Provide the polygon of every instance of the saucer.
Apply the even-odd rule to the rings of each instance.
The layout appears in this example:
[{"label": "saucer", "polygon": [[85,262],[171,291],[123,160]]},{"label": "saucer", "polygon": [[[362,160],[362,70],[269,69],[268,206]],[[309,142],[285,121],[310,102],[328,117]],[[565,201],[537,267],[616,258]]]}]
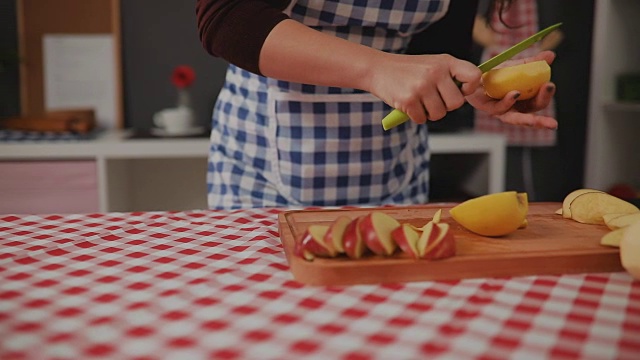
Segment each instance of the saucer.
[{"label": "saucer", "polygon": [[190,136],[202,134],[205,130],[205,128],[201,126],[198,127],[188,128],[177,131],[167,131],[166,129],[158,128],[151,128],[151,134],[156,136],[169,137]]}]

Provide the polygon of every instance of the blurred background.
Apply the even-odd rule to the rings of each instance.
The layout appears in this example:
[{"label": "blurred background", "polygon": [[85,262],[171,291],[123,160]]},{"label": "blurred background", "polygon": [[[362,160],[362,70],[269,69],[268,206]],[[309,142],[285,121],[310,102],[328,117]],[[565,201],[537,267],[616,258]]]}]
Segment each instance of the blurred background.
[{"label": "blurred background", "polygon": [[[213,105],[223,82],[227,64],[222,60],[211,57],[201,48],[196,27],[194,1],[146,0],[124,1],[120,3],[123,125],[127,129],[149,129],[152,125],[153,114],[175,102],[175,89],[170,80],[170,74],[177,65],[186,64],[195,69],[196,79],[190,90],[192,105],[199,125],[208,126]],[[563,39],[555,49],[557,58],[552,68],[552,80],[557,84],[556,103],[556,116],[560,124],[554,146],[529,148],[531,179],[525,179],[527,171],[523,167],[523,147],[508,146],[507,154],[505,189],[524,191],[526,181],[532,182],[535,195],[534,201],[561,201],[567,193],[584,185],[586,143],[588,119],[595,6],[594,0],[537,0],[539,28],[562,21]],[[18,52],[18,35],[16,13],[16,0],[0,0],[0,119],[20,115],[20,82],[18,62],[14,55]],[[467,165],[477,159],[452,155],[435,157],[432,172],[440,175],[433,178],[432,191],[435,198],[457,200],[467,195],[457,178]],[[442,133],[464,131],[473,128],[473,111],[466,107],[433,126],[431,131]],[[482,49],[475,43],[471,61],[479,62]]]}]

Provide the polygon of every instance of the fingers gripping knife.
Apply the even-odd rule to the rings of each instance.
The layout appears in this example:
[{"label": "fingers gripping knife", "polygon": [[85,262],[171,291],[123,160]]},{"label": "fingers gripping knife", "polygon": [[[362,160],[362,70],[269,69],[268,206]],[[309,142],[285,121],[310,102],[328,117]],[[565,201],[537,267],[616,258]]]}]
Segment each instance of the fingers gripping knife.
[{"label": "fingers gripping knife", "polygon": [[[548,34],[555,30],[562,25],[562,23],[558,23],[546,28],[513,46],[478,66],[479,69],[484,73],[488,71],[526,49],[543,38]],[[382,123],[384,130],[388,130],[401,124],[409,120],[408,115],[401,111],[394,108],[382,121]],[[459,86],[461,85],[457,80],[456,82]]]}]

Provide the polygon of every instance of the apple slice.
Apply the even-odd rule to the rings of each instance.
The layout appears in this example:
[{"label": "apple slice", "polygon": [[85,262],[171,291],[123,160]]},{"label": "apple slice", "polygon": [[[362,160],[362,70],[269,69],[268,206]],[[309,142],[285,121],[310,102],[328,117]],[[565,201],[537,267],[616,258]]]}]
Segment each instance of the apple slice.
[{"label": "apple slice", "polygon": [[393,240],[397,243],[401,250],[416,259],[420,257],[417,249],[416,245],[421,234],[415,229],[415,226],[408,224],[402,224],[402,225],[394,229],[391,234]]},{"label": "apple slice", "polygon": [[613,217],[607,216],[613,214],[607,214],[603,215],[603,219],[605,223],[609,229],[614,230],[626,227],[631,225],[636,222],[640,222],[640,213],[633,213],[629,214],[618,214],[618,216],[611,216]]},{"label": "apple slice", "polygon": [[637,222],[625,228],[624,234],[620,243],[620,257],[623,267],[636,279],[640,280],[640,222]]},{"label": "apple slice", "polygon": [[429,222],[424,228],[424,230],[418,241],[417,246],[420,258],[431,260],[442,259],[454,256],[456,252],[456,245],[454,236],[449,224]]},{"label": "apple slice", "polygon": [[349,216],[342,215],[335,219],[331,224],[328,230],[325,235],[324,240],[326,246],[333,252],[337,254],[344,253],[343,239],[344,233],[347,227],[352,220]]},{"label": "apple slice", "polygon": [[629,202],[603,192],[588,192],[577,196],[571,203],[569,207],[572,219],[581,223],[592,224],[604,224],[603,215],[610,213],[638,213],[640,210],[636,206]]},{"label": "apple slice", "polygon": [[440,228],[436,226],[432,220],[423,226],[422,230],[423,230],[416,244],[417,251],[420,258],[424,258],[425,251],[429,245],[438,235]]},{"label": "apple slice", "polygon": [[363,238],[359,229],[360,227],[359,225],[363,218],[363,215],[354,219],[349,223],[345,229],[343,236],[343,247],[344,251],[348,257],[353,259],[357,259],[361,258],[364,253],[366,249],[365,243]]},{"label": "apple slice", "polygon": [[[442,209],[438,209],[440,210],[437,210],[432,219],[430,222],[432,222],[436,223],[440,222],[441,218]],[[428,224],[428,223],[420,227],[412,225],[411,226],[413,229],[419,232],[422,232],[424,229]]]},{"label": "apple slice", "polygon": [[439,223],[441,219],[442,209],[438,209],[440,210],[437,210],[432,219],[433,222],[435,223]]},{"label": "apple slice", "polygon": [[595,192],[602,193],[602,191],[594,189],[582,188],[583,189],[578,189],[571,192],[566,196],[563,200],[561,211],[561,215],[565,218],[569,219],[572,218],[571,213],[570,205],[573,200],[577,197],[583,194],[588,193]]},{"label": "apple slice", "polygon": [[454,236],[449,224],[443,223],[436,223],[434,227],[439,229],[437,236],[428,246],[424,251],[423,258],[430,260],[445,259],[456,255],[456,244]]},{"label": "apple slice", "polygon": [[395,218],[381,212],[373,211],[364,217],[359,225],[360,232],[368,248],[374,253],[380,255],[392,255],[398,246],[392,239],[391,232],[401,225]]},{"label": "apple slice", "polygon": [[322,225],[310,225],[304,233],[296,245],[294,252],[307,260],[313,260],[316,256],[321,257],[331,257],[335,256],[325,244],[324,241],[324,237],[330,226]]},{"label": "apple slice", "polygon": [[604,246],[619,247],[620,247],[620,243],[624,234],[625,228],[618,228],[620,229],[613,230],[604,235],[601,239],[600,244]]}]

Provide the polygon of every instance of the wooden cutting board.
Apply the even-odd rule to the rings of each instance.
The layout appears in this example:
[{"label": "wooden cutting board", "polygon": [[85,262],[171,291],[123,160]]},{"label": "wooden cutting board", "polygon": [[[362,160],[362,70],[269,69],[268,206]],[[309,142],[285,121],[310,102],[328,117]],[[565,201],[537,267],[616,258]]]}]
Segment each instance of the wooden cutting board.
[{"label": "wooden cutting board", "polygon": [[[528,227],[503,237],[493,238],[477,235],[466,230],[451,218],[448,211],[454,204],[433,204],[420,206],[368,208],[323,209],[315,210],[293,210],[284,212],[279,215],[280,236],[291,271],[297,281],[311,285],[339,285],[462,279],[466,278],[495,277],[624,271],[619,258],[619,249],[600,245],[600,238],[609,231],[604,225],[582,224],[553,213],[561,207],[561,203],[529,203]],[[369,254],[360,259],[350,259],[345,256],[334,258],[317,258],[310,262],[294,255],[295,242],[300,238],[308,226],[314,224],[329,224],[341,214],[353,218],[375,211],[385,212],[400,222],[421,226],[430,221],[438,209],[442,209],[442,221],[451,225],[457,242],[457,255],[451,258],[434,261],[412,259],[400,251],[390,257],[385,257]]]}]

